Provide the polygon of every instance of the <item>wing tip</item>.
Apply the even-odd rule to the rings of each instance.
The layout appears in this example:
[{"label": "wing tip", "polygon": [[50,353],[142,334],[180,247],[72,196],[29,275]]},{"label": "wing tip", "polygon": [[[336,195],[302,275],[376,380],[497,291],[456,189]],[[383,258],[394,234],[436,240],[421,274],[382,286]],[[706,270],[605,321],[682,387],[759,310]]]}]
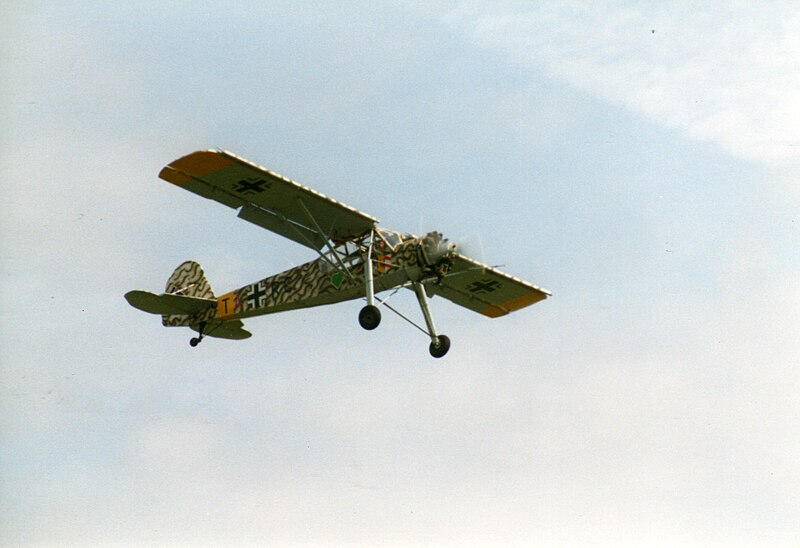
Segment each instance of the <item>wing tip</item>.
[{"label": "wing tip", "polygon": [[489,306],[480,312],[481,314],[493,318],[503,316],[515,311],[537,303],[547,298],[552,295],[546,291],[537,288],[537,291],[532,291],[499,304]]},{"label": "wing tip", "polygon": [[157,294],[142,290],[133,290],[124,294],[124,297],[130,306],[142,311],[153,314],[160,314],[161,312],[159,307],[155,304],[158,298]]},{"label": "wing tip", "polygon": [[227,156],[225,152],[221,150],[205,149],[190,153],[171,162],[160,171],[159,176],[162,179],[177,185],[182,185],[194,177],[199,178],[224,168],[232,164],[234,160]]}]

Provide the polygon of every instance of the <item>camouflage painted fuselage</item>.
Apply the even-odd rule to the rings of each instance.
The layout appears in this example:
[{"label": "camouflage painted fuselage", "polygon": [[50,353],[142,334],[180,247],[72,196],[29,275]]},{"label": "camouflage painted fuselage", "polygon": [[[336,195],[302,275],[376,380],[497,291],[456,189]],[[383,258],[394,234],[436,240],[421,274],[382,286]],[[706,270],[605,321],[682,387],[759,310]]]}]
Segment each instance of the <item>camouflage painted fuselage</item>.
[{"label": "camouflage painted fuselage", "polygon": [[[204,321],[240,319],[289,310],[335,303],[365,297],[365,265],[366,251],[361,251],[343,259],[347,269],[342,269],[334,258],[320,258],[245,286],[217,297],[217,307],[207,311],[195,321]],[[372,253],[372,258],[375,293],[400,286],[410,281],[418,281],[423,275],[419,252],[420,242],[418,238],[412,237],[400,243],[392,251],[388,246],[376,245]]]}]

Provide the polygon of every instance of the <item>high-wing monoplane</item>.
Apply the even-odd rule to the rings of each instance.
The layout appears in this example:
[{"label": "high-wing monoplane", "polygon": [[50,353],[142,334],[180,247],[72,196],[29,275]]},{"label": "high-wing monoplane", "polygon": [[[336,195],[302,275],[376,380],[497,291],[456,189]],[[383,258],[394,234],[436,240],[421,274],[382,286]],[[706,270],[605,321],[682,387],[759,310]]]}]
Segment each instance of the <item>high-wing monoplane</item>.
[{"label": "high-wing monoplane", "polygon": [[202,150],[173,161],[160,172],[159,177],[173,184],[238,211],[238,217],[313,249],[319,256],[304,264],[265,278],[216,297],[199,264],[193,261],[181,263],[168,280],[163,294],[137,290],[126,293],[125,298],[132,306],[149,313],[160,315],[164,326],[186,326],[199,333],[189,341],[194,347],[207,336],[230,339],[245,339],[252,335],[243,328],[242,319],[289,310],[329,304],[362,298],[367,302],[358,315],[359,324],[366,330],[376,329],[381,321],[381,306],[391,310],[413,323],[376,294],[408,287],[415,292],[427,328],[416,326],[430,337],[430,354],[438,358],[444,356],[450,348],[450,339],[436,330],[428,302],[429,296],[437,295],[491,318],[499,317],[547,298],[550,292],[463,255],[440,232],[431,232],[422,237],[378,227],[377,219],[300,184],[224,150]]}]

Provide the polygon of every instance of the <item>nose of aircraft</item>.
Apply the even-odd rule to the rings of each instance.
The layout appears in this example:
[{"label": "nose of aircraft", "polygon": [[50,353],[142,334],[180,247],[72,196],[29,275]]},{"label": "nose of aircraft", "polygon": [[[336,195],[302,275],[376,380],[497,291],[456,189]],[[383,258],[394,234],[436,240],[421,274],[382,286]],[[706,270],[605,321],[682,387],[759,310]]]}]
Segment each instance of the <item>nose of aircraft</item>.
[{"label": "nose of aircraft", "polygon": [[432,266],[437,264],[444,258],[457,250],[457,245],[444,238],[440,232],[434,231],[424,236],[421,241],[421,247],[424,260],[427,265]]}]

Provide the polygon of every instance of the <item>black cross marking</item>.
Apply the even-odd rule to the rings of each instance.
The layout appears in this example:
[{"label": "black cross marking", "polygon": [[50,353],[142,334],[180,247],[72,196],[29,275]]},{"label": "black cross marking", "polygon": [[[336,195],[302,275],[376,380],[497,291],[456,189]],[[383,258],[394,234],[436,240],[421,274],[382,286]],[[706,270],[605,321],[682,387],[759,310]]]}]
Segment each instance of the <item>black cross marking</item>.
[{"label": "black cross marking", "polygon": [[257,308],[261,307],[261,297],[266,298],[266,290],[261,288],[261,284],[260,282],[256,284],[253,284],[251,293],[245,299],[251,304],[251,308]]},{"label": "black cross marking", "polygon": [[244,179],[237,182],[233,189],[234,191],[242,194],[259,193],[271,188],[272,183],[263,179],[253,178],[247,178],[249,179]]},{"label": "black cross marking", "polygon": [[485,279],[478,281],[472,282],[467,288],[468,291],[472,293],[487,293],[492,292],[498,289],[503,286],[498,281],[490,279]]}]

